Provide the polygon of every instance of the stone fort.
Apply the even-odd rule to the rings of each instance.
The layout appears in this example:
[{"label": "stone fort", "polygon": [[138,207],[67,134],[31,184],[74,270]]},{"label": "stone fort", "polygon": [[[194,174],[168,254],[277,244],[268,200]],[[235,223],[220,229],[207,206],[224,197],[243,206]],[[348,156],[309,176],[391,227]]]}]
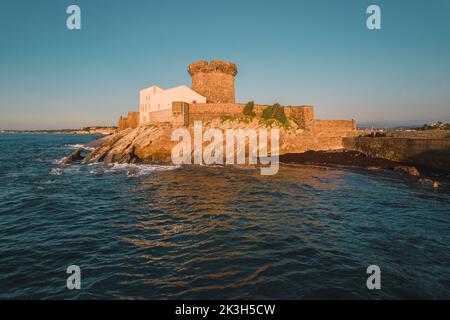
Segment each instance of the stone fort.
[{"label": "stone fort", "polygon": [[[128,128],[135,128],[142,125],[155,125],[165,123],[170,123],[176,126],[190,126],[195,120],[209,121],[222,116],[242,116],[245,104],[235,102],[235,90],[234,79],[238,72],[236,63],[215,60],[210,62],[204,61],[194,62],[188,66],[188,72],[192,79],[191,89],[183,86],[170,89],[165,91],[157,87],[159,96],[152,96],[141,98],[140,112],[129,112],[127,117],[119,117],[118,131]],[[324,136],[328,134],[341,137],[356,131],[356,124],[354,120],[324,120],[316,119],[314,115],[314,106],[288,106],[284,108],[287,117],[294,120],[297,125],[307,131],[311,132],[312,136]],[[174,92],[174,94],[165,94],[166,102],[156,105],[147,105],[149,101],[161,100],[160,96],[166,93]],[[255,114],[259,117],[267,106],[256,104],[254,108]],[[186,90],[191,90],[194,95],[204,97],[200,103],[198,98],[189,101],[189,91],[186,96]],[[181,87],[185,87],[183,95],[176,94]],[[143,122],[142,112],[146,112],[146,123]],[[151,86],[152,90],[155,91],[155,86]],[[166,106],[160,109],[160,105]]]},{"label": "stone fort", "polygon": [[235,103],[234,82],[234,78],[237,73],[237,65],[234,63],[214,60],[209,63],[205,61],[199,61],[189,65],[188,71],[192,78],[192,82],[191,89],[206,97],[207,103]]}]

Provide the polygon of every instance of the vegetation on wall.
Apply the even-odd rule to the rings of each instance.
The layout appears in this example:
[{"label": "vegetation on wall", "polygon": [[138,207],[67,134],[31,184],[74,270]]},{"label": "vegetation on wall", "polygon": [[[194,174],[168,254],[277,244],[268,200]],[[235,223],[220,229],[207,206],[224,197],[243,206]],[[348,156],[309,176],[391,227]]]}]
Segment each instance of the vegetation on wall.
[{"label": "vegetation on wall", "polygon": [[255,117],[256,115],[256,113],[254,111],[254,101],[249,101],[245,106],[243,112],[244,115],[246,116]]},{"label": "vegetation on wall", "polygon": [[235,121],[241,123],[248,124],[252,121],[252,117],[246,116],[239,116],[227,115],[223,115],[225,116],[220,116],[220,123],[222,124],[226,122],[233,122]]},{"label": "vegetation on wall", "polygon": [[284,107],[279,104],[280,103],[275,103],[274,105],[270,106],[263,110],[262,115],[262,120],[265,124],[270,126],[276,122],[278,122],[281,126],[285,127],[289,127],[289,122],[286,116],[284,111]]}]

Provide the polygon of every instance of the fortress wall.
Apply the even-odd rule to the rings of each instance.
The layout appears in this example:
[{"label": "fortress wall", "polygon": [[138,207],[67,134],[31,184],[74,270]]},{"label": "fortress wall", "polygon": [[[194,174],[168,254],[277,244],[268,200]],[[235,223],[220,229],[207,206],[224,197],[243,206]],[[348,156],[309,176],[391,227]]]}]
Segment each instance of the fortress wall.
[{"label": "fortress wall", "polygon": [[295,139],[291,139],[287,145],[282,143],[280,147],[280,153],[302,153],[308,151],[317,151],[338,150],[343,148],[342,137],[338,135],[334,136],[330,136],[326,135],[324,136],[307,134],[305,131],[305,133],[301,133],[296,136]]},{"label": "fortress wall", "polygon": [[417,165],[421,165],[440,169],[450,171],[450,145],[450,138],[436,139],[428,139],[418,138],[414,139],[404,138],[382,137],[356,137],[350,138],[343,138],[344,147],[349,150],[359,151],[370,156],[385,158],[391,160],[411,163]]},{"label": "fortress wall", "polygon": [[243,114],[243,109],[245,105],[244,104],[226,103],[198,103],[194,104],[189,104],[189,114],[196,114],[207,113],[214,114],[219,116],[224,115],[234,115]]},{"label": "fortress wall", "polygon": [[297,124],[304,128],[305,129],[307,129],[311,127],[314,121],[314,107],[312,106],[288,106],[290,107],[285,107],[285,113],[288,118],[293,118]]},{"label": "fortress wall", "polygon": [[330,132],[337,131],[349,131],[356,130],[356,122],[353,120],[324,120],[316,119],[312,121],[311,126],[311,130],[330,131]]},{"label": "fortress wall", "polygon": [[[342,141],[342,137],[354,136],[358,133],[354,120],[322,120],[314,119],[314,108],[311,106],[290,106],[285,108],[285,113],[288,118],[293,118],[300,127],[311,133],[307,136],[302,137],[303,142],[299,141],[300,144],[305,142],[309,146],[315,146],[312,150],[326,150],[330,149],[343,148]],[[196,121],[208,122],[223,116],[238,117],[242,117],[245,104],[241,104],[229,103],[225,104],[219,103],[202,103],[188,104],[184,102],[172,102],[172,109],[159,111],[150,113],[150,124],[156,124],[166,122],[170,122],[174,125],[179,126],[186,126],[191,125]],[[254,110],[257,116],[261,116],[263,111],[268,106],[260,105],[255,105]],[[307,150],[311,147],[305,147]]]},{"label": "fortress wall", "polygon": [[149,124],[155,125],[161,123],[169,122],[177,126],[183,126],[188,124],[189,116],[189,104],[185,102],[172,102],[172,108],[170,109],[163,110],[151,112],[149,114],[150,118]]},{"label": "fortress wall", "polygon": [[121,131],[128,128],[137,128],[139,125],[140,112],[128,112],[128,116],[126,117],[121,116],[119,119],[118,126],[118,131]]},{"label": "fortress wall", "polygon": [[[246,104],[241,104],[229,103],[225,104],[219,103],[207,103],[203,104],[189,104],[189,123],[193,123],[194,120],[209,121],[215,118],[223,116],[243,116],[243,111]],[[311,106],[290,106],[285,108],[285,113],[287,117],[292,117],[305,128],[312,126],[314,119],[314,108]],[[263,105],[255,105],[254,110],[257,116],[261,116],[262,112],[269,106]]]},{"label": "fortress wall", "polygon": [[218,117],[225,116],[236,116],[243,115],[243,111],[244,105],[242,104],[226,103],[228,104],[216,103],[208,103],[204,104],[189,104],[189,123],[192,124],[195,120],[199,120],[204,122],[213,120]]},{"label": "fortress wall", "polygon": [[128,115],[128,123],[129,127],[133,128],[137,128],[139,126],[140,122],[140,113],[138,112],[129,112]]},{"label": "fortress wall", "polygon": [[[201,103],[189,104],[182,102],[173,102],[172,109],[150,112],[150,123],[155,124],[165,122],[171,122],[176,125],[186,125],[191,124],[196,120],[207,122],[222,116],[243,116],[243,111],[246,104],[228,103]],[[346,131],[355,129],[355,124],[353,120],[322,120],[314,119],[314,106],[288,106],[284,108],[286,116],[294,119],[297,124],[301,127],[308,130],[325,131],[327,130],[332,131],[340,130],[341,131]],[[261,116],[263,110],[267,108],[267,105],[255,105],[254,110],[257,116]],[[122,118],[122,125],[119,124],[119,128],[125,128],[129,127],[127,118]],[[137,115],[137,120],[139,117],[139,113],[132,113]],[[133,127],[137,126],[133,123]]]},{"label": "fortress wall", "polygon": [[118,131],[122,131],[122,130],[126,129],[126,124],[125,119],[127,119],[121,116],[120,117],[118,123]]},{"label": "fortress wall", "polygon": [[185,102],[173,102],[172,105],[172,124],[176,126],[187,126],[189,123],[189,104]]},{"label": "fortress wall", "polygon": [[165,109],[167,110],[163,110],[151,112],[149,114],[149,124],[156,124],[166,122],[172,122],[172,109]]},{"label": "fortress wall", "polygon": [[[296,134],[296,138],[289,138],[289,141],[281,141],[280,151],[299,152],[304,152],[310,150],[331,150],[344,148],[343,137],[352,137],[362,133],[355,129],[355,122],[352,120],[322,120],[314,119],[314,108],[311,106],[291,106],[285,108],[285,113],[288,118],[294,118],[296,122],[304,126],[302,132]],[[242,117],[245,104],[227,103],[229,104],[215,103],[191,104],[183,102],[173,102],[171,109],[154,112],[150,113],[150,124],[156,124],[169,122],[176,126],[185,126],[192,125],[195,120],[199,120],[205,123],[222,116],[227,116]],[[139,113],[130,113],[128,117],[121,117],[119,124],[121,130],[130,126],[135,126],[139,118]],[[268,106],[260,105],[255,105],[254,110],[257,116],[261,116],[263,111]]]}]

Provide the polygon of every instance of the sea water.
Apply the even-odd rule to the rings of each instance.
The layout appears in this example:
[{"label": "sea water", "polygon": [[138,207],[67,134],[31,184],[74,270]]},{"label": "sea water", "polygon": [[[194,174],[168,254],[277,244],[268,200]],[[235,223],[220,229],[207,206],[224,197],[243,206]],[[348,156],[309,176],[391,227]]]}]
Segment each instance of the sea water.
[{"label": "sea water", "polygon": [[[259,169],[234,167],[80,164],[62,165],[61,159],[77,147],[98,137],[90,135],[0,135],[0,298],[41,299],[126,299],[247,299],[394,298],[450,298],[450,192],[445,188],[436,190],[419,184],[413,179],[389,172],[350,168],[333,168],[298,165],[282,165],[275,176],[261,176]],[[66,287],[67,267],[75,264],[81,269],[81,290],[70,290]],[[375,264],[381,269],[381,290],[368,290],[366,268]]]}]

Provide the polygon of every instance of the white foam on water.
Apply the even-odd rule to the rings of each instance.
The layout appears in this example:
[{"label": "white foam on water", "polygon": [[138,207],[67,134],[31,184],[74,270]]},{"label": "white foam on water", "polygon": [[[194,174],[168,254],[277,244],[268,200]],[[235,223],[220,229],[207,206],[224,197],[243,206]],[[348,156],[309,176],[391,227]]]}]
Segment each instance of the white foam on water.
[{"label": "white foam on water", "polygon": [[80,172],[81,168],[82,168],[82,164],[73,164],[68,166],[67,165],[64,169],[64,172],[69,172],[71,173],[76,172]]},{"label": "white foam on water", "polygon": [[87,151],[92,151],[96,149],[97,148],[92,147],[88,147],[83,144],[66,144],[62,147],[69,149],[75,150],[79,148],[82,148]]},{"label": "white foam on water", "polygon": [[155,172],[175,170],[181,166],[169,165],[161,165],[139,164],[122,164],[114,163],[110,168],[105,170],[105,174],[107,172],[112,172],[123,171],[128,173],[132,169],[136,170],[135,174],[129,176],[141,176],[150,174]]},{"label": "white foam on water", "polygon": [[77,149],[85,146],[82,144],[65,144],[64,147],[72,149]]},{"label": "white foam on water", "polygon": [[50,171],[50,175],[54,175],[59,176],[63,174],[64,172],[65,171],[61,168],[54,168]]},{"label": "white foam on water", "polygon": [[53,160],[52,162],[53,164],[57,164],[58,165],[63,163],[67,158],[68,157],[61,157],[63,158]]},{"label": "white foam on water", "polygon": [[102,176],[105,172],[106,171],[101,168],[94,168],[88,172],[90,173],[90,174],[94,176]]},{"label": "white foam on water", "polygon": [[[83,167],[87,165],[89,169],[89,174],[96,176],[100,176],[105,174],[119,172],[129,176],[129,177],[142,176],[148,175],[157,172],[174,170],[182,166],[169,165],[135,164],[121,164],[117,163],[111,164],[107,164],[96,162],[91,163],[71,164],[62,167],[56,167],[51,170],[50,175],[61,175],[64,173],[75,173],[80,172]],[[58,165],[62,164],[65,158],[57,160],[55,160],[52,162]]]},{"label": "white foam on water", "polygon": [[180,168],[180,166],[170,165],[139,165],[138,167],[138,171],[137,176],[149,174],[156,171],[156,172],[163,171],[169,171],[174,170]]}]

